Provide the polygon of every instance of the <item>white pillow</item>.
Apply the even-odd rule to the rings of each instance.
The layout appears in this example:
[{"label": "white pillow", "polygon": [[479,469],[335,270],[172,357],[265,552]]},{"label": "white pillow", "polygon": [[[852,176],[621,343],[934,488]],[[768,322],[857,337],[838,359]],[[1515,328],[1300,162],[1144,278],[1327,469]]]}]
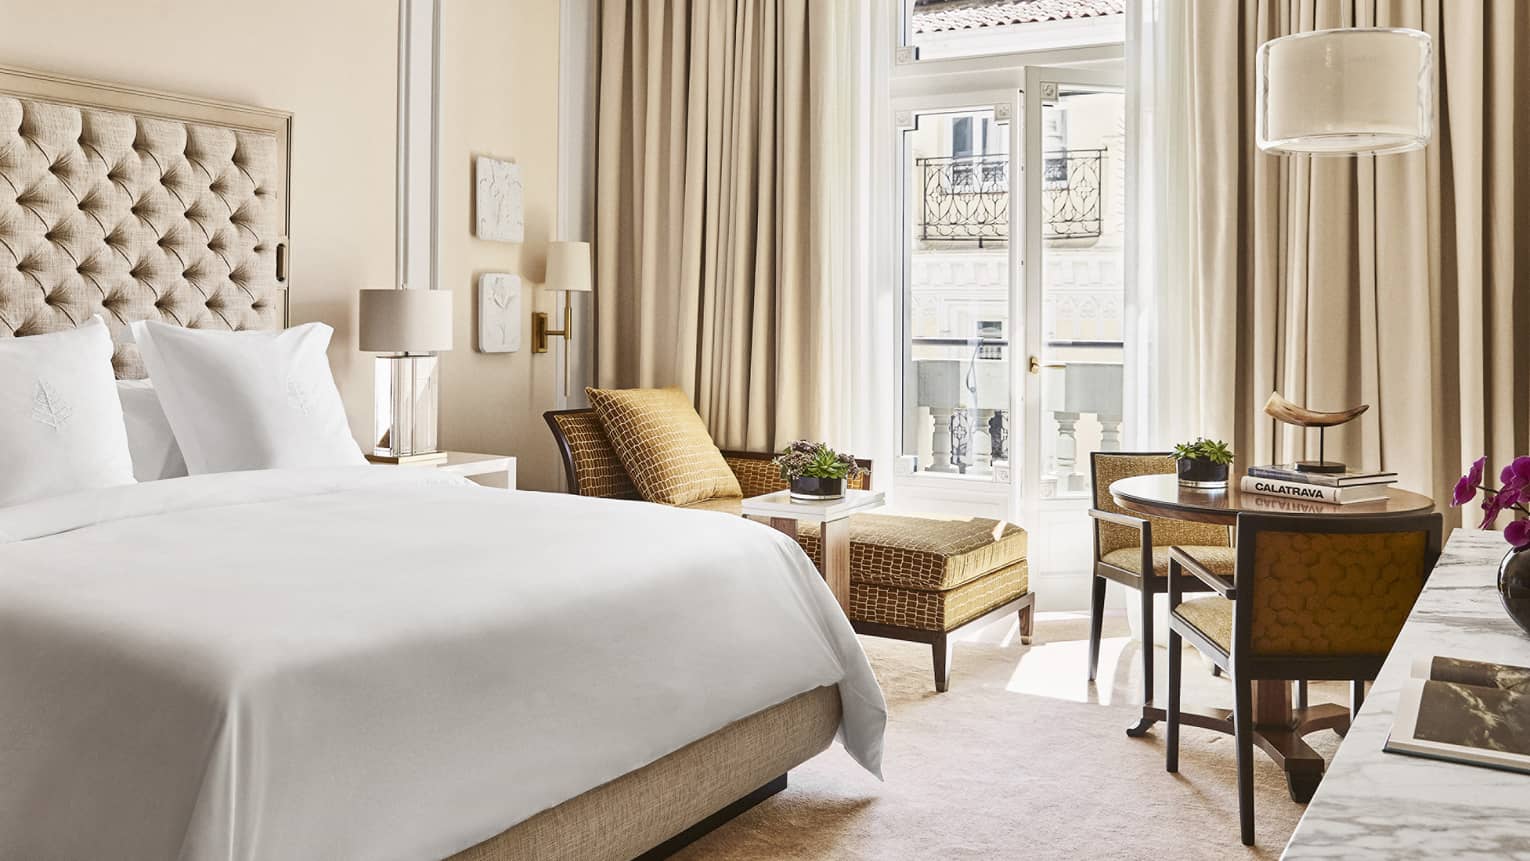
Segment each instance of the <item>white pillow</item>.
[{"label": "white pillow", "polygon": [[351,431],[325,355],[333,330],[323,323],[309,323],[278,332],[236,332],[188,329],[147,321],[132,324],[132,331],[190,474],[257,469],[332,466],[366,463]]},{"label": "white pillow", "polygon": [[152,481],[184,476],[188,473],[184,459],[158,397],[149,379],[139,380],[118,380],[117,393],[121,403],[135,478],[140,482]]},{"label": "white pillow", "polygon": [[98,316],[75,329],[51,334],[0,339],[0,507],[71,492],[135,483],[111,359],[114,347],[109,332]]}]

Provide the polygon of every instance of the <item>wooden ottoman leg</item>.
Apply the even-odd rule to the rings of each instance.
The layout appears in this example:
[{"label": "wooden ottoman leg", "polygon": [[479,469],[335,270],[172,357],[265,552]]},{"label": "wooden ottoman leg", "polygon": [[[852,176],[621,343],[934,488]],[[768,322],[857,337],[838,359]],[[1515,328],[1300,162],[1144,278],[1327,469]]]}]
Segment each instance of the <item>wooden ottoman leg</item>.
[{"label": "wooden ottoman leg", "polygon": [[1026,602],[1019,608],[1019,626],[1020,640],[1023,645],[1030,645],[1032,641],[1034,618],[1034,596],[1028,594]]},{"label": "wooden ottoman leg", "polygon": [[936,692],[941,693],[948,691],[950,670],[953,654],[952,643],[947,634],[941,633],[932,643],[932,647]]}]

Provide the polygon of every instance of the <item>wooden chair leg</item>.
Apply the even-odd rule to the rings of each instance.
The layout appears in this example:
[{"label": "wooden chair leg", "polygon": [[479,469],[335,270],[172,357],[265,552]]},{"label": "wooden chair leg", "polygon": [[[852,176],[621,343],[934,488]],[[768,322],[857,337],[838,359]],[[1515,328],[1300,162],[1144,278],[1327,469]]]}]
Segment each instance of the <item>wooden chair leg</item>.
[{"label": "wooden chair leg", "polygon": [[1034,599],[1025,605],[1019,610],[1019,630],[1021,645],[1028,645],[1032,644],[1034,620]]},{"label": "wooden chair leg", "polygon": [[1107,581],[1104,577],[1095,575],[1092,584],[1089,638],[1088,680],[1095,681],[1097,673]]},{"label": "wooden chair leg", "polygon": [[1213,678],[1219,678],[1223,675],[1220,666],[1213,664],[1211,670]]},{"label": "wooden chair leg", "polygon": [[1365,696],[1365,680],[1351,680],[1351,721],[1355,720],[1358,716],[1363,704]]},{"label": "wooden chair leg", "polygon": [[[1152,705],[1155,687],[1154,670],[1154,608],[1153,593],[1144,585],[1141,594],[1142,619],[1141,626],[1142,639],[1141,644],[1143,692],[1142,699],[1144,709]],[[1154,722],[1145,715],[1126,730],[1129,737],[1140,737],[1145,735]]]},{"label": "wooden chair leg", "polygon": [[1172,773],[1178,772],[1179,750],[1181,683],[1183,649],[1182,638],[1171,625],[1168,634],[1168,687],[1166,717],[1166,771]]},{"label": "wooden chair leg", "polygon": [[943,634],[932,644],[935,682],[936,692],[941,693],[948,691],[950,669],[953,655],[952,643],[947,635]]},{"label": "wooden chair leg", "polygon": [[1235,693],[1234,723],[1237,754],[1237,773],[1241,839],[1244,845],[1254,845],[1253,743],[1253,730],[1252,681],[1240,677],[1234,671],[1233,678]]}]

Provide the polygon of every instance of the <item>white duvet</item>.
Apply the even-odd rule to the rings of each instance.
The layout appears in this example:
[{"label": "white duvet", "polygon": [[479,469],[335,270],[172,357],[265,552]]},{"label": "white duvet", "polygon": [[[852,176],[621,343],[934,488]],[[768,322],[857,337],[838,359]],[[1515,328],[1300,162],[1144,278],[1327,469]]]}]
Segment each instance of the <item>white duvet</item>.
[{"label": "white duvet", "polygon": [[737,720],[818,686],[838,683],[844,709],[840,738],[856,761],[878,773],[885,713],[881,692],[846,620],[808,559],[785,536],[741,518],[635,503],[483,488],[432,471],[360,467],[341,470],[249,472],[165,480],[0,509],[0,859],[431,859],[449,855]]}]

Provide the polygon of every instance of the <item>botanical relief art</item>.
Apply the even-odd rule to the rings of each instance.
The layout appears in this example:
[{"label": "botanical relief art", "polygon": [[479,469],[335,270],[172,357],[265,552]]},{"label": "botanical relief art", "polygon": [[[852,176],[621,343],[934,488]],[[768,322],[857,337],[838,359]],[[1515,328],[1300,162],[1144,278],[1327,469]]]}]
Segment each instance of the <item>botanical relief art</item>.
[{"label": "botanical relief art", "polygon": [[478,238],[509,242],[523,242],[524,236],[523,185],[519,165],[481,156],[476,159],[476,231]]},{"label": "botanical relief art", "polygon": [[479,324],[478,347],[480,352],[489,353],[515,352],[520,348],[521,330],[521,299],[522,285],[519,275],[500,273],[488,273],[481,275],[479,283]]}]

